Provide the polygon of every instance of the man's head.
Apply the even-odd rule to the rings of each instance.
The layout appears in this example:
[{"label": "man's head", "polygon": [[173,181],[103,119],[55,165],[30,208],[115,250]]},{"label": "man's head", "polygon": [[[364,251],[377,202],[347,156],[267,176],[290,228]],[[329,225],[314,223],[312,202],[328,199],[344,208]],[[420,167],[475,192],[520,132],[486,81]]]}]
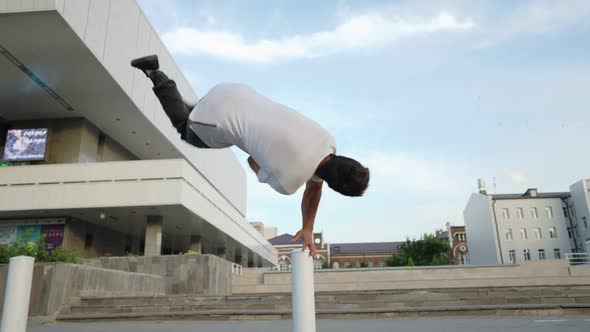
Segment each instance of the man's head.
[{"label": "man's head", "polygon": [[336,155],[331,155],[328,159],[323,162],[318,170],[318,176],[327,182],[328,186],[334,190],[346,196],[362,196],[368,186],[370,176],[369,169],[365,167],[354,159]]}]

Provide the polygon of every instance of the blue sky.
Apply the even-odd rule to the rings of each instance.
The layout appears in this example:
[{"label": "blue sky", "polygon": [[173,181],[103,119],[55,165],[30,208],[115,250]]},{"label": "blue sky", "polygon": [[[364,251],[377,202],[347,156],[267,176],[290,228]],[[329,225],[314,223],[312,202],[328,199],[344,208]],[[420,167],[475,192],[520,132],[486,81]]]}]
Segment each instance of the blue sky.
[{"label": "blue sky", "polygon": [[[491,193],[523,192],[529,187],[538,187],[540,191],[567,191],[570,184],[590,176],[590,153],[586,150],[590,137],[590,3],[586,1],[344,1],[175,1],[139,0],[140,4],[200,97],[219,82],[241,82],[319,122],[336,137],[339,154],[354,157],[371,168],[371,186],[363,198],[346,198],[326,189],[316,221],[316,230],[323,230],[328,242],[396,241],[434,231],[446,223],[463,224],[462,212],[470,194],[476,190],[476,179],[483,176]],[[300,206],[301,190],[294,196],[280,196],[248,172],[248,218],[293,234],[301,227]],[[245,165],[246,155],[236,149],[236,154]]]}]

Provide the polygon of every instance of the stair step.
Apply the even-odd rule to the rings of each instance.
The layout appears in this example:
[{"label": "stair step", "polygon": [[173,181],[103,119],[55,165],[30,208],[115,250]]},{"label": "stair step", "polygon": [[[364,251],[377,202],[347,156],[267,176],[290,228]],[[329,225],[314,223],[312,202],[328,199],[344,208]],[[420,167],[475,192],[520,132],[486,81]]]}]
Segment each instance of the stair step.
[{"label": "stair step", "polygon": [[[511,315],[530,310],[548,310],[573,309],[581,310],[585,313],[590,312],[590,304],[551,304],[513,305],[494,305],[460,306],[422,307],[393,308],[345,309],[316,309],[317,318],[326,318],[343,317],[355,315],[359,317],[375,317],[375,315],[385,315],[382,317],[393,317],[399,315],[409,314],[413,315],[420,314],[428,316],[438,313],[445,314],[455,312],[466,315],[481,315],[487,311],[491,311],[495,314],[506,314]],[[287,318],[291,316],[291,310],[225,310],[197,310],[191,311],[115,313],[71,314],[62,314],[57,317],[58,321],[106,320],[125,319],[176,319],[181,318],[204,319],[249,319],[253,317],[258,319],[265,318]]]}]

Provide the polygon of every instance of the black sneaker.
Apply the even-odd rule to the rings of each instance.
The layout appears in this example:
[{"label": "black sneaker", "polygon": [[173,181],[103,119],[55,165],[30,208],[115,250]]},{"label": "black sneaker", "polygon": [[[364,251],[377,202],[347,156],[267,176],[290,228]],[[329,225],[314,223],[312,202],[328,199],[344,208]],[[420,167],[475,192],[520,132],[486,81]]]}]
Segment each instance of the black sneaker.
[{"label": "black sneaker", "polygon": [[131,62],[131,66],[137,68],[141,70],[149,77],[148,73],[145,71],[148,70],[154,71],[159,69],[159,63],[157,55],[149,55],[144,57],[136,59],[132,61]]}]

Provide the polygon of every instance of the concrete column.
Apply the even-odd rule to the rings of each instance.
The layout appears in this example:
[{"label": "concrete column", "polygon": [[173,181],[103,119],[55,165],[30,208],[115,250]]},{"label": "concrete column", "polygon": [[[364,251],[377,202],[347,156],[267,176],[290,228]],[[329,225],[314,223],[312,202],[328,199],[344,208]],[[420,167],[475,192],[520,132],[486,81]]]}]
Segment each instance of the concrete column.
[{"label": "concrete column", "polygon": [[201,236],[199,235],[191,235],[190,237],[190,241],[189,250],[200,254],[202,253],[202,249]]},{"label": "concrete column", "polygon": [[153,215],[151,216],[147,216],[147,221],[145,237],[145,241],[144,256],[157,256],[161,254],[162,242],[162,238],[163,220],[162,216]]},{"label": "concrete column", "polygon": [[225,259],[226,257],[227,249],[224,247],[218,247],[220,248],[216,248],[216,256],[220,257]]},{"label": "concrete column", "polygon": [[242,256],[241,255],[241,259],[239,263],[241,265],[244,267],[248,267],[248,256],[246,255]]}]

